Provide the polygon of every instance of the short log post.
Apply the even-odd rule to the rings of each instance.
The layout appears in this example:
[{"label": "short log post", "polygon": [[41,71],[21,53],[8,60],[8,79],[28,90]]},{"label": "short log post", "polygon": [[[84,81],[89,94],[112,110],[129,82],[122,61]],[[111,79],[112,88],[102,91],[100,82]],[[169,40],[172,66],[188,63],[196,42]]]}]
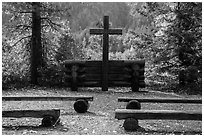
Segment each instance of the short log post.
[{"label": "short log post", "polygon": [[57,117],[50,115],[45,115],[42,120],[42,122],[41,126],[44,127],[48,127],[55,126],[58,122],[59,124],[60,120],[59,117]]},{"label": "short log post", "polygon": [[139,90],[139,75],[140,77],[139,73],[139,69],[140,69],[139,65],[134,64],[132,67],[133,72],[132,77],[132,91],[134,92],[138,92]]},{"label": "short log post", "polygon": [[127,109],[137,109],[137,110],[141,109],[141,105],[140,102],[139,102],[136,100],[131,100],[127,103],[126,108]]},{"label": "short log post", "polygon": [[88,108],[89,108],[89,104],[87,100],[83,99],[78,99],[74,104],[74,108],[77,113],[83,113],[87,112]]},{"label": "short log post", "polygon": [[[125,119],[125,120],[123,124],[124,129],[127,131],[135,131],[139,128],[138,119],[132,118],[129,118]],[[127,109],[137,109],[137,110],[141,109],[141,104],[136,100],[132,100],[128,102],[126,108]]]},{"label": "short log post", "polygon": [[17,118],[28,117],[39,118],[43,118],[42,121],[42,122],[41,126],[46,127],[48,127],[53,126],[59,122],[60,112],[60,110],[58,109],[54,109],[50,110],[16,110],[6,111],[2,111],[2,117],[13,117]]},{"label": "short log post", "polygon": [[77,65],[73,65],[71,71],[72,71],[72,75],[71,88],[72,91],[77,91],[78,90],[77,81],[77,74],[78,66]]},{"label": "short log post", "polygon": [[123,124],[124,129],[127,131],[137,131],[139,127],[140,127],[138,123],[138,119],[132,118],[129,118],[125,119],[125,120]]}]

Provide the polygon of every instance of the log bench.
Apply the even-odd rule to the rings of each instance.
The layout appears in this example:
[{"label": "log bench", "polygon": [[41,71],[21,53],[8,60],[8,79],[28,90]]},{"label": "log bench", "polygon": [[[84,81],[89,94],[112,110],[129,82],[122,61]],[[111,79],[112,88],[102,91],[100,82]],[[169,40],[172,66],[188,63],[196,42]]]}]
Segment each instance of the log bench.
[{"label": "log bench", "polygon": [[116,109],[115,112],[115,118],[119,120],[124,119],[131,118],[143,120],[147,119],[156,120],[154,119],[161,120],[202,120],[202,115],[201,111],[189,111],[165,110],[144,110],[126,109]]},{"label": "log bench", "polygon": [[13,96],[8,96],[6,97],[2,97],[2,101],[75,101],[74,106],[75,111],[79,113],[84,113],[88,110],[89,106],[89,102],[87,101],[93,101],[93,97],[91,96],[59,96],[55,97],[47,96],[32,97],[28,96],[20,96],[22,97],[18,96],[19,97]]},{"label": "log bench", "polygon": [[[108,62],[108,71],[107,76],[108,74],[107,82],[107,86],[110,87],[131,87],[133,92],[134,91],[139,91],[139,88],[144,88],[145,84],[144,79],[145,79],[144,74],[145,61],[144,60],[138,61],[133,61],[115,60],[111,60],[109,61]],[[68,87],[71,87],[71,90],[74,91],[78,90],[78,87],[101,87],[103,86],[102,75],[102,61],[77,61],[67,60],[62,63],[65,67],[66,78],[66,82]]]},{"label": "log bench", "polygon": [[119,120],[125,119],[123,126],[126,131],[137,131],[139,128],[138,120],[191,120],[202,121],[202,111],[186,111],[168,110],[145,110],[127,109],[116,109],[115,112],[115,118]]},{"label": "log bench", "polygon": [[53,126],[59,122],[60,113],[60,109],[52,109],[50,110],[14,110],[6,111],[2,111],[2,117],[12,117],[17,118],[28,117],[39,118],[43,118],[42,121],[42,126],[46,127]]},{"label": "log bench", "polygon": [[183,103],[187,104],[185,103],[192,104],[202,104],[202,99],[198,99],[182,98],[141,98],[125,97],[118,97],[118,102],[128,102],[126,106],[126,108],[132,108],[139,109],[141,108],[141,104],[139,103]]},{"label": "log bench", "polygon": [[[88,100],[89,101],[93,101],[93,97],[91,96],[61,96],[55,97],[41,96],[37,97],[23,96],[19,97],[15,96],[9,96],[5,97],[2,97],[2,101],[75,101],[74,106],[75,111],[79,113],[84,113],[88,110],[89,106]],[[2,111],[2,117],[13,117],[17,118],[26,117],[43,118],[42,121],[42,126],[49,127],[49,126],[53,126],[57,123],[59,122],[60,110],[58,109],[52,109],[50,110],[18,110]]]},{"label": "log bench", "polygon": [[201,121],[202,119],[202,111],[187,111],[167,110],[141,110],[141,104],[139,103],[182,103],[187,104],[185,103],[196,104],[202,104],[202,100],[200,99],[179,98],[143,98],[123,97],[118,97],[118,102],[128,102],[126,106],[126,109],[116,109],[115,112],[115,118],[121,120],[121,119],[125,119],[123,126],[125,130],[130,131],[135,131],[139,128],[138,121],[139,120],[146,120],[150,119],[152,120],[156,119],[165,120],[197,120]]}]

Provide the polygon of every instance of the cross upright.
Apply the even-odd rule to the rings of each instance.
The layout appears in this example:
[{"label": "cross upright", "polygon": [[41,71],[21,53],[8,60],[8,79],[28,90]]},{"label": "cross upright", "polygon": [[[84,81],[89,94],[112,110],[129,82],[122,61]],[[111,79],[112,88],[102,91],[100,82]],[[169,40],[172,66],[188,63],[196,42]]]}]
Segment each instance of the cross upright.
[{"label": "cross upright", "polygon": [[109,29],[109,16],[104,16],[103,21],[103,27],[105,28],[101,29],[103,28],[94,29],[90,29],[90,34],[99,35],[103,35],[103,50],[102,67],[102,91],[107,91],[108,89],[108,63],[109,57],[108,53],[109,49],[109,35],[122,35],[122,29]]}]

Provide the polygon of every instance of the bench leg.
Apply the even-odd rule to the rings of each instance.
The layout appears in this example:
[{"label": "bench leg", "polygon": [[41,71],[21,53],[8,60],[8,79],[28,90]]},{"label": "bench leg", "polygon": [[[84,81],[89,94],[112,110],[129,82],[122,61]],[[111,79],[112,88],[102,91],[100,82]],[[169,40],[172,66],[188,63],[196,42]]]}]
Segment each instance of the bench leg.
[{"label": "bench leg", "polygon": [[83,113],[87,112],[87,111],[89,107],[89,102],[88,101],[83,99],[81,99],[77,100],[74,104],[74,108],[77,113]]},{"label": "bench leg", "polygon": [[134,82],[136,81],[132,82],[133,83],[131,89],[133,92],[138,92],[139,91],[139,87],[138,82]]},{"label": "bench leg", "polygon": [[126,108],[127,109],[141,109],[141,105],[140,102],[139,102],[136,100],[131,100],[127,103]]},{"label": "bench leg", "polygon": [[79,67],[75,65],[73,66],[72,67],[72,80],[71,84],[72,82],[71,89],[73,91],[77,91],[78,90],[77,81],[78,74],[77,71],[79,68]]},{"label": "bench leg", "polygon": [[59,116],[58,118],[51,115],[47,115],[43,117],[42,122],[42,126],[45,127],[50,127],[54,126],[60,122]]},{"label": "bench leg", "polygon": [[131,87],[133,92],[138,92],[139,90],[139,75],[140,77],[139,73],[139,69],[140,69],[139,65],[133,65],[132,68],[133,72],[132,77],[133,75],[132,80],[132,87]]},{"label": "bench leg", "polygon": [[123,124],[124,129],[127,131],[137,131],[140,126],[138,124],[138,120],[133,118],[129,118],[125,119],[125,120]]},{"label": "bench leg", "polygon": [[[126,131],[137,131],[137,130],[139,127],[138,123],[138,119],[130,118],[126,118],[128,119],[125,119],[123,126]],[[141,109],[141,105],[140,102],[139,102],[136,100],[130,100],[127,104],[126,109]]]}]

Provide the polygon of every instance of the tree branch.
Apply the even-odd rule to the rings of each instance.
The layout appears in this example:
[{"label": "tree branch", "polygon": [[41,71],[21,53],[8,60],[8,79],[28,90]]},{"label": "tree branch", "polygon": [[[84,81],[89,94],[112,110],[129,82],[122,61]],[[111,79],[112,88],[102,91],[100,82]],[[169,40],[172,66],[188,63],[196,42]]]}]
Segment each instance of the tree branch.
[{"label": "tree branch", "polygon": [[31,38],[31,35],[23,37],[13,44],[12,47],[16,46],[19,42],[25,39],[30,38]]},{"label": "tree branch", "polygon": [[28,13],[32,13],[32,11],[21,11],[17,13],[24,13],[24,14]]},{"label": "tree branch", "polygon": [[47,20],[46,21],[49,25],[51,28],[51,29],[55,29],[53,30],[58,31],[57,27],[61,28],[63,26],[54,22],[50,19],[46,17],[42,17],[41,19]]},{"label": "tree branch", "polygon": [[61,25],[54,22],[50,19],[46,17],[42,17],[41,19],[45,19],[51,26],[56,26],[61,27]]},{"label": "tree branch", "polygon": [[33,27],[29,25],[20,25],[22,24],[16,26],[16,30],[21,28],[24,29],[29,29]]}]

